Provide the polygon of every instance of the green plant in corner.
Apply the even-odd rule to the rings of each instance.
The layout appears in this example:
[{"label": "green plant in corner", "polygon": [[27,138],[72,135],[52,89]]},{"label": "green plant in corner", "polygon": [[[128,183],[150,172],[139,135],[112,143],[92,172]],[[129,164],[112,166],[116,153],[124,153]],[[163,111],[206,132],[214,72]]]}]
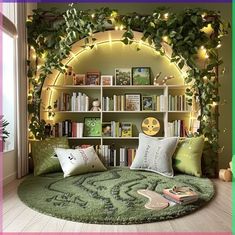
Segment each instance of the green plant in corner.
[{"label": "green plant in corner", "polygon": [[4,117],[2,115],[0,118],[0,130],[1,128],[0,132],[1,134],[0,138],[4,141],[2,142],[5,142],[7,138],[8,138],[10,134],[6,129],[6,128],[9,124],[9,122],[2,118]]}]

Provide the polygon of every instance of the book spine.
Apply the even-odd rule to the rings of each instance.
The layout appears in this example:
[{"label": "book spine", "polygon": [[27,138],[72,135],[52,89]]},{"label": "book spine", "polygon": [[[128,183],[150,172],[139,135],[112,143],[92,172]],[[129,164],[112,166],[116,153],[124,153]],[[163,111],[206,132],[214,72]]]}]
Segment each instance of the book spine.
[{"label": "book spine", "polygon": [[85,96],[85,110],[86,112],[89,111],[89,97],[87,96]]},{"label": "book spine", "polygon": [[117,162],[116,149],[114,149],[114,157],[113,161],[114,163],[114,167],[118,166],[117,165]]},{"label": "book spine", "polygon": [[123,94],[121,97],[121,111],[125,111],[125,97]]},{"label": "book spine", "polygon": [[114,104],[114,111],[117,111],[117,96],[115,95],[113,96]]}]

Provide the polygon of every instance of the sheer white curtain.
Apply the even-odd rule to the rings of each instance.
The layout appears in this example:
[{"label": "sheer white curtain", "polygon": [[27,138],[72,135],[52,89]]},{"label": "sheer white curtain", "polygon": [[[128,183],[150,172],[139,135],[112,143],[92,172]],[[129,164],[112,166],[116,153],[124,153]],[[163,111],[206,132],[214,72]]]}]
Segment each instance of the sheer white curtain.
[{"label": "sheer white curtain", "polygon": [[[26,5],[23,3],[3,3],[2,6],[3,22],[2,26],[3,32],[3,43],[6,47],[3,51],[3,56],[5,53],[5,58],[3,57],[3,67],[4,65],[4,58],[6,66],[5,74],[3,70],[3,115],[5,113],[10,123],[10,137],[15,139],[9,142],[11,143],[15,142],[9,148],[16,157],[14,158],[17,163],[17,173],[18,179],[28,173],[27,129],[27,93],[26,58],[27,51],[26,40],[26,31],[25,24],[27,16],[26,9]],[[14,73],[9,72],[8,60],[10,64],[14,64]],[[6,48],[11,48],[13,53],[10,54],[11,50]],[[11,42],[15,46],[10,45]],[[8,78],[13,78],[12,81]],[[13,92],[13,94],[9,93]]]}]

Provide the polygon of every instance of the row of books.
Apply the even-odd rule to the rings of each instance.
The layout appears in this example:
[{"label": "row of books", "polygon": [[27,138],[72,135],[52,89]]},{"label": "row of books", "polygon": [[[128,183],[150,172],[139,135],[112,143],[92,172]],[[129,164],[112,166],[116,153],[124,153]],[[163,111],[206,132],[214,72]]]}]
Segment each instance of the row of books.
[{"label": "row of books", "polygon": [[134,148],[120,148],[120,166],[128,166],[130,167],[135,157],[136,153],[136,149]]},{"label": "row of books", "polygon": [[167,135],[168,137],[172,137],[176,136],[183,137],[187,136],[187,129],[185,125],[185,121],[183,120],[176,120],[172,122],[168,122],[167,131]]},{"label": "row of books", "polygon": [[[136,154],[136,149],[134,148],[120,148],[119,151],[119,157],[117,154],[117,149],[115,149],[114,145],[95,145],[94,148],[96,152],[102,161],[107,167],[112,166],[131,166]],[[81,145],[79,146],[74,147],[77,148],[86,148],[92,145]]]},{"label": "row of books", "polygon": [[73,122],[70,120],[65,120],[65,121],[57,123],[56,123],[52,126],[52,130],[51,132],[53,137],[60,137],[64,136],[71,137],[75,137],[79,138],[83,137],[84,123],[79,123]]},{"label": "row of books", "polygon": [[121,122],[110,121],[112,122],[106,122],[102,123],[102,135],[106,137],[132,137],[132,123],[125,122],[119,123]]},{"label": "row of books", "polygon": [[[135,98],[135,102],[131,101],[129,95],[113,95],[113,97],[103,97],[102,99],[102,103],[103,111],[134,111],[146,110],[157,111],[161,112],[166,111],[167,107],[167,97],[163,95],[157,96],[156,95],[152,96],[142,96],[142,108],[141,106],[140,95],[132,95],[133,97],[136,96]],[[129,105],[127,104],[131,102],[134,104],[135,107],[134,110],[130,109]]]},{"label": "row of books", "polygon": [[196,192],[192,189],[188,187],[172,187],[174,188],[167,189],[163,189],[163,195],[165,198],[178,204],[185,205],[197,201],[199,197],[197,192]]},{"label": "row of books", "polygon": [[168,110],[171,111],[191,111],[191,106],[189,105],[188,104],[186,100],[186,96],[184,95],[172,96],[174,95],[169,95],[168,98]]},{"label": "row of books", "polygon": [[69,94],[62,92],[59,98],[58,99],[58,111],[88,111],[89,109],[89,98],[86,94],[79,92],[78,93],[74,92],[71,94],[73,95]]}]

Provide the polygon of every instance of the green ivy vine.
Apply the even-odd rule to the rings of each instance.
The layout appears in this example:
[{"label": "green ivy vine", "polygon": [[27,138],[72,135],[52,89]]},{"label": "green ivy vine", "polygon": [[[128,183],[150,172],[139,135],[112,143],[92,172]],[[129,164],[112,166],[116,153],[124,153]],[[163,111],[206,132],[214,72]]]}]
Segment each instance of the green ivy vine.
[{"label": "green ivy vine", "polygon": [[[200,127],[195,135],[199,135],[203,134],[206,137],[207,143],[215,152],[219,150],[218,141],[218,131],[217,123],[218,113],[213,104],[221,102],[218,95],[219,80],[218,66],[223,63],[221,59],[218,55],[218,49],[221,45],[221,38],[228,34],[228,30],[230,26],[228,22],[224,22],[218,12],[211,11],[204,9],[189,9],[183,10],[179,13],[173,13],[170,9],[162,8],[158,8],[149,15],[142,15],[135,13],[124,15],[120,15],[117,10],[106,8],[82,11],[77,9],[71,3],[68,10],[62,14],[53,9],[46,11],[40,9],[34,10],[33,15],[27,20],[28,40],[28,46],[34,48],[36,55],[36,60],[29,56],[28,65],[28,76],[30,85],[28,103],[28,108],[30,116],[30,123],[29,128],[35,139],[45,139],[44,130],[46,122],[40,119],[40,107],[41,101],[40,97],[43,84],[48,75],[55,69],[64,74],[66,67],[61,61],[69,56],[71,52],[71,45],[81,39],[85,39],[85,46],[92,48],[95,44],[95,33],[118,28],[124,30],[122,42],[127,45],[133,43],[134,37],[133,31],[138,31],[143,33],[142,40],[154,46],[157,51],[164,55],[163,38],[167,38],[167,42],[172,48],[173,52],[171,57],[171,61],[177,64],[181,70],[186,64],[189,69],[185,78],[185,82],[192,85],[186,91],[186,95],[189,96],[188,103],[192,105],[193,100],[199,100],[200,106],[200,115],[198,119],[200,122]],[[206,52],[207,59],[202,67],[198,62],[198,51],[203,47]],[[214,31],[210,34],[205,33],[202,29],[208,26],[209,23]],[[39,70],[37,66],[39,60],[43,60],[43,65]],[[47,108],[52,111],[52,106]],[[53,116],[53,111],[48,113]]]}]

